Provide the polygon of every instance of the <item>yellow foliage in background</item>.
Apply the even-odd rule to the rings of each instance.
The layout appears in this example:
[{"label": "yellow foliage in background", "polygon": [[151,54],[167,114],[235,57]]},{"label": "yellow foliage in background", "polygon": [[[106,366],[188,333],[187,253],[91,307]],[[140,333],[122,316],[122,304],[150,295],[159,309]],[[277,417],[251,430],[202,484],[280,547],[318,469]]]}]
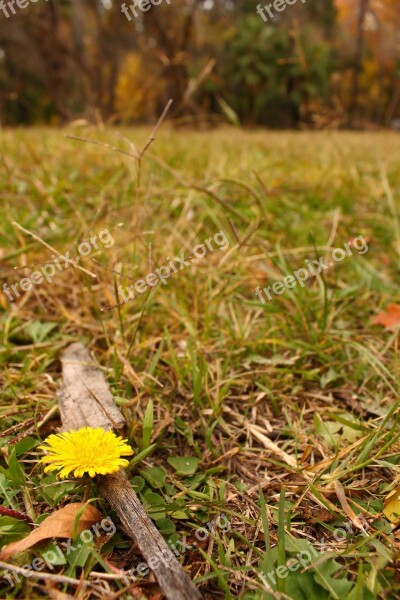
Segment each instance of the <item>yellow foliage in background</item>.
[{"label": "yellow foliage in background", "polygon": [[160,101],[165,95],[166,84],[159,75],[151,76],[148,75],[149,69],[144,63],[143,58],[137,53],[129,53],[125,59],[117,85],[116,94],[116,107],[119,118],[129,120],[144,119],[154,120],[159,113],[161,104]]}]

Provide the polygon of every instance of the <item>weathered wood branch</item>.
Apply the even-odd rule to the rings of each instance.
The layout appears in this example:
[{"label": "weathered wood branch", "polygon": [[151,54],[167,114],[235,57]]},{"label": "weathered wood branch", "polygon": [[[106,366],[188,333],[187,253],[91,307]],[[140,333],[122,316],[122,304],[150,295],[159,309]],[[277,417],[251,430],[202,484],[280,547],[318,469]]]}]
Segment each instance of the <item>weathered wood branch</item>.
[{"label": "weathered wood branch", "polygon": [[100,370],[94,363],[87,350],[82,344],[74,343],[62,353],[61,358],[63,377],[63,382],[58,394],[58,400],[64,429],[75,429],[86,426],[95,427],[101,427],[107,430],[114,429],[119,430],[126,424],[125,420],[116,405],[108,385]]},{"label": "weathered wood branch", "polygon": [[[202,597],[143,508],[123,470],[115,474],[99,477],[99,489],[117,513],[129,536],[133,539],[156,578],[165,597],[169,600],[197,600]],[[64,430],[77,429],[87,426],[94,427],[102,427],[106,430],[115,429],[120,430],[125,424],[125,420],[116,405],[108,385],[103,375],[90,357],[88,350],[79,342],[68,347],[61,355],[63,378],[62,386],[58,394],[58,399]]]}]

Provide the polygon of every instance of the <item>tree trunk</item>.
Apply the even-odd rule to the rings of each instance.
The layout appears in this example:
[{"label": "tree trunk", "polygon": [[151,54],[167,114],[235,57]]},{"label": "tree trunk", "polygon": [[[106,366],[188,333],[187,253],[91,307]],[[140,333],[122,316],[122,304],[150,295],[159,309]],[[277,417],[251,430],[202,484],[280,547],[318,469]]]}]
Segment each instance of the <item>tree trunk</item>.
[{"label": "tree trunk", "polygon": [[354,118],[358,105],[358,101],[360,89],[360,76],[362,72],[365,40],[364,29],[365,21],[369,5],[369,0],[360,0],[357,23],[357,39],[355,59],[352,82],[352,89],[348,117],[348,126],[353,127]]}]

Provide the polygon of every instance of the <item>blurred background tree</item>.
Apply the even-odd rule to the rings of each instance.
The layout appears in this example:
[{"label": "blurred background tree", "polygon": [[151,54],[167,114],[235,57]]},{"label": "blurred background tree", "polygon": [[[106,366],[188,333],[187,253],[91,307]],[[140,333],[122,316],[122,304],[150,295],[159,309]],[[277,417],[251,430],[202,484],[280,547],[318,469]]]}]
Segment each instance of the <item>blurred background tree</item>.
[{"label": "blurred background tree", "polygon": [[374,126],[400,123],[400,13],[396,0],[300,0],[266,23],[256,12],[257,0],[173,0],[168,4],[165,0],[130,21],[122,13],[120,0],[39,0],[7,18],[0,12],[0,116],[2,124],[59,123],[79,118],[114,123],[153,122],[171,96],[174,100],[173,116],[176,123],[208,123],[228,121],[236,123],[274,127]]}]

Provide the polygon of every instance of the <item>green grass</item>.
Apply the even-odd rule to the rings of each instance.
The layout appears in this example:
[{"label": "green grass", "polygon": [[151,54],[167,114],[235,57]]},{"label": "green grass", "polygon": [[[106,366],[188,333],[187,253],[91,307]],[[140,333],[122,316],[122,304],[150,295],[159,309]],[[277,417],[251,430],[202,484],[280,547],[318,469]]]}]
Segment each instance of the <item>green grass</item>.
[{"label": "green grass", "polygon": [[[130,150],[114,130],[14,130],[1,133],[1,214],[0,252],[3,279],[9,286],[50,260],[52,251],[14,225],[15,221],[61,253],[76,256],[76,245],[107,228],[116,243],[81,260],[81,267],[97,275],[96,280],[74,266],[57,274],[52,284],[39,284],[11,304],[0,291],[1,438],[0,495],[3,506],[29,515],[35,523],[58,507],[81,498],[83,490],[72,481],[59,483],[39,466],[37,444],[60,426],[55,394],[60,380],[59,352],[69,343],[82,340],[94,353],[129,424],[126,434],[136,452],[128,472],[143,503],[165,538],[190,544],[180,559],[206,598],[239,598],[244,599],[399,598],[398,534],[382,513],[384,498],[399,482],[399,376],[398,335],[372,324],[373,317],[389,303],[399,302],[400,206],[400,136],[388,133],[282,133],[217,130],[199,133],[163,128],[143,161],[139,179],[135,160],[104,148],[67,139],[64,133],[82,135]],[[95,599],[99,586],[111,595],[121,590],[124,584],[100,573],[112,574],[109,564],[124,570],[142,561],[120,527],[114,536],[67,558],[48,572],[80,580],[82,570]],[[229,249],[214,251],[169,278],[166,286],[161,285],[112,310],[101,310],[121,301],[118,285],[127,286],[184,253],[222,230],[229,240]],[[333,249],[362,234],[369,252],[346,257],[321,275],[262,304],[255,294],[256,286],[265,287],[303,267],[305,259],[329,258]],[[46,598],[50,583],[22,576],[15,588],[0,578],[0,598]],[[26,522],[0,515],[0,546],[24,536],[31,528]],[[122,598],[151,597],[157,587],[139,582],[137,591],[123,592]],[[121,132],[139,148],[144,146],[150,131],[142,129]],[[21,566],[40,556],[49,544],[10,559]],[[366,534],[356,528],[348,516],[352,511],[363,514],[369,525]],[[197,540],[195,531],[208,523],[212,531],[205,541]],[[76,594],[77,584],[57,583],[59,590]],[[310,559],[295,570],[300,552],[310,553]],[[106,503],[98,500],[100,511],[110,514]],[[294,558],[292,572],[284,566]]]}]

